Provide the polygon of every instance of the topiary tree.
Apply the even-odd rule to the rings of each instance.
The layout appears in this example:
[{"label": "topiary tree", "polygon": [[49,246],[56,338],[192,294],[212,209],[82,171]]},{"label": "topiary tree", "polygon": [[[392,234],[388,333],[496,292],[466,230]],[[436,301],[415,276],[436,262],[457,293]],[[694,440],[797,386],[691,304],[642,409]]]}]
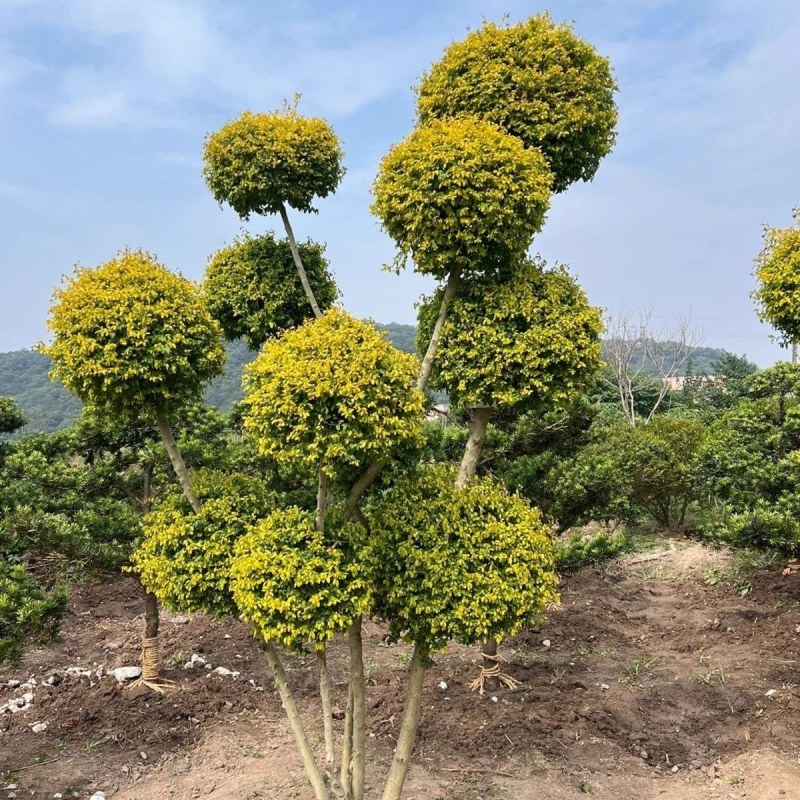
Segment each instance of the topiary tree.
[{"label": "topiary tree", "polygon": [[[251,350],[258,350],[265,341],[303,323],[308,317],[308,301],[298,279],[290,244],[268,232],[257,237],[244,233],[230,246],[222,249],[212,256],[206,269],[204,287],[210,311],[219,322],[227,339],[244,338]],[[309,241],[298,245],[298,251],[310,282],[315,288],[315,296],[321,310],[331,307],[339,295],[324,254],[324,246]]]},{"label": "topiary tree", "polygon": [[87,404],[123,422],[143,416],[155,422],[184,492],[195,510],[200,510],[186,466],[173,437],[169,419],[189,399],[198,396],[203,386],[222,371],[226,354],[220,342],[220,329],[208,311],[198,288],[186,279],[167,270],[156,258],[143,250],[124,250],[114,259],[95,269],[79,268],[55,293],[48,324],[54,336],[52,343],[41,349],[54,360],[52,375]]},{"label": "topiary tree", "polygon": [[[376,576],[376,611],[389,622],[392,635],[414,643],[403,719],[383,799],[398,798],[405,777],[419,719],[424,671],[434,653],[452,640],[472,644],[515,634],[523,624],[537,622],[548,603],[557,600],[557,585],[549,530],[537,512],[518,496],[509,494],[500,483],[488,478],[479,479],[459,489],[454,488],[454,470],[447,465],[423,466],[375,503],[371,519],[371,550]],[[483,691],[484,672],[474,685]],[[493,663],[493,674],[500,676],[499,662]]]},{"label": "topiary tree", "polygon": [[418,271],[446,281],[438,311],[420,373],[418,388],[424,389],[432,367],[441,327],[462,274],[497,276],[522,256],[543,224],[550,200],[552,176],[540,152],[525,148],[521,142],[493,124],[470,117],[455,120],[436,120],[415,130],[404,141],[392,148],[383,161],[373,188],[375,200],[372,209],[399,247],[399,265],[412,256]]},{"label": "topiary tree", "polygon": [[[174,437],[170,420],[187,402],[198,397],[203,385],[222,372],[225,356],[218,325],[211,316],[196,285],[168,270],[152,256],[143,250],[124,250],[114,259],[95,269],[78,268],[55,293],[49,324],[55,338],[43,351],[53,359],[54,368],[51,374],[89,406],[116,421],[128,424],[143,419],[155,423],[185,496],[196,513],[200,511],[200,502],[194,491],[188,469]],[[148,600],[149,613],[141,658],[149,673],[157,672],[158,654],[157,630],[157,614]],[[149,509],[149,488],[144,511]]]},{"label": "topiary tree", "polygon": [[[412,386],[417,367],[414,358],[395,349],[381,332],[337,309],[331,309],[319,318],[266,344],[245,375],[245,427],[254,437],[262,454],[316,474],[317,492],[313,539],[308,538],[308,521],[301,523],[297,511],[269,519],[238,546],[236,574],[243,582],[239,591],[242,613],[268,635],[288,630],[280,625],[272,597],[285,598],[298,590],[294,570],[280,568],[268,583],[253,584],[253,569],[260,570],[277,547],[284,563],[303,563],[318,556],[330,572],[333,585],[347,579],[352,585],[340,596],[335,585],[328,588],[332,595],[316,594],[312,609],[323,631],[347,627],[350,653],[349,714],[341,774],[344,790],[356,800],[363,799],[365,759],[365,687],[361,635],[362,602],[345,603],[346,611],[342,611],[342,597],[362,597],[357,570],[341,574],[342,560],[334,553],[323,553],[335,534],[326,528],[329,501],[337,485],[347,485],[353,472],[371,462],[381,462],[419,438],[424,396]],[[327,797],[321,774],[314,761],[276,650],[268,641],[267,652],[309,778],[319,798]],[[329,682],[325,658],[325,637],[309,637],[317,652],[326,731],[326,754],[332,755],[332,730],[329,726]],[[296,620],[298,635],[311,632],[302,616]],[[295,533],[287,539],[286,528],[295,523]],[[335,625],[327,612],[335,607]],[[328,757],[329,775],[333,777],[332,762]]]},{"label": "topiary tree", "polygon": [[757,310],[760,319],[776,328],[780,334],[780,342],[783,347],[792,346],[792,360],[796,362],[796,344],[800,338],[800,209],[795,209],[796,224],[787,228],[766,227],[764,231],[764,247],[756,259],[754,275],[760,285],[751,295],[756,302]]},{"label": "topiary tree", "polygon": [[[310,643],[318,657],[328,781],[335,775],[335,752],[331,690],[326,661],[326,647],[335,635],[349,631],[371,606],[372,582],[363,557],[363,531],[356,522],[344,523],[336,514],[327,514],[323,525],[315,515],[297,507],[275,511],[255,525],[237,544],[231,572],[233,596],[243,620],[251,623],[262,640],[286,711],[307,765],[315,764],[275,643],[294,650]],[[363,736],[353,737],[354,691],[348,694],[345,745],[339,779],[346,793],[352,790],[351,761],[355,764],[355,782],[358,786],[363,779]],[[309,775],[318,792],[321,775],[312,768]],[[361,752],[352,753],[354,741],[361,747]],[[363,728],[364,720],[360,715],[357,724]]]},{"label": "topiary tree", "polygon": [[321,316],[322,310],[308,276],[288,217],[287,206],[306,213],[314,211],[313,202],[316,197],[323,198],[334,192],[343,176],[342,151],[335,133],[323,119],[300,116],[295,106],[287,106],[281,111],[260,115],[247,111],[206,138],[204,150],[204,176],[211,193],[220,205],[226,202],[245,221],[253,214],[279,214],[285,227],[292,256],[306,296],[316,317]]},{"label": "topiary tree", "polygon": [[442,57],[421,80],[418,89],[418,111],[420,122],[467,114],[477,116],[499,125],[522,141],[526,146],[543,152],[553,174],[553,190],[560,193],[575,181],[592,179],[603,157],[609,153],[614,145],[617,116],[613,95],[617,88],[608,59],[598,55],[593,47],[575,34],[570,25],[555,23],[545,12],[514,25],[499,25],[486,21],[480,29],[448,47]]},{"label": "topiary tree", "polygon": [[282,463],[302,465],[319,473],[320,481],[346,478],[361,466],[390,456],[399,445],[418,439],[423,405],[422,393],[410,389],[417,368],[414,358],[395,349],[381,332],[337,309],[330,309],[319,319],[266,344],[259,356],[245,371],[245,429],[254,436],[262,453]]},{"label": "topiary tree", "polygon": [[[471,409],[470,433],[457,482],[462,485],[474,476],[489,420],[493,411],[537,411],[566,401],[590,386],[601,363],[599,335],[602,325],[599,311],[591,306],[581,288],[563,268],[548,270],[544,262],[525,259],[506,281],[478,280],[465,283],[452,305],[442,330],[432,387],[446,390],[453,405]],[[418,340],[422,349],[430,336],[440,302],[440,290],[421,305],[419,311]]]}]

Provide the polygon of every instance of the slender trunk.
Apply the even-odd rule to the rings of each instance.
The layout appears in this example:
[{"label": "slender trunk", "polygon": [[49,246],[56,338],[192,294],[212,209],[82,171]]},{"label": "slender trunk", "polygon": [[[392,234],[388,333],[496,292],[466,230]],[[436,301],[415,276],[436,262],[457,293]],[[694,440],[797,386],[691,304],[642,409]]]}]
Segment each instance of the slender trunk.
[{"label": "slender trunk", "polygon": [[[458,286],[461,273],[461,266],[455,266],[449,274],[439,311],[432,333],[430,342],[420,367],[416,387],[420,391],[424,391],[427,386],[432,370],[442,331],[452,299],[455,295]],[[346,511],[349,517],[353,515],[357,506],[364,494],[376,479],[385,466],[384,462],[374,462],[367,469],[356,481],[351,488],[346,501]]]},{"label": "slender trunk", "polygon": [[329,800],[329,794],[315,759],[303,727],[302,721],[292,695],[284,668],[277,650],[271,642],[265,642],[265,653],[273,673],[275,684],[279,692],[283,707],[286,713],[292,733],[301,756],[307,776],[313,788],[316,800]]},{"label": "slender trunk", "polygon": [[364,800],[364,785],[366,754],[365,749],[366,719],[365,678],[364,671],[361,632],[362,621],[360,615],[352,624],[349,631],[350,663],[350,684],[352,688],[353,702],[352,725],[352,753],[351,757],[352,771],[351,790],[352,800]]},{"label": "slender trunk", "polygon": [[797,363],[798,351],[798,347],[797,342],[792,342],[791,353],[791,363]]},{"label": "slender trunk", "polygon": [[285,205],[281,203],[279,210],[287,235],[292,255],[302,286],[316,318],[322,317],[322,313],[318,305],[300,256]]},{"label": "slender trunk", "polygon": [[448,277],[438,315],[434,326],[429,344],[421,365],[416,388],[421,391],[425,390],[431,374],[442,331],[447,315],[450,303],[456,292],[462,270],[461,266],[454,266]]},{"label": "slender trunk", "polygon": [[417,732],[420,717],[423,685],[425,669],[422,662],[418,646],[415,646],[410,665],[406,698],[403,717],[393,759],[385,785],[381,800],[400,800]]},{"label": "slender trunk", "polygon": [[471,409],[471,415],[469,423],[469,436],[456,480],[455,485],[457,489],[462,488],[475,477],[478,463],[485,440],[488,423],[492,413],[492,408],[485,406],[477,406]]},{"label": "slender trunk", "polygon": [[195,513],[199,513],[201,506],[193,488],[190,475],[173,435],[170,425],[166,417],[162,416],[156,420],[157,427],[179,482],[187,499]]},{"label": "slender trunk", "polygon": [[325,528],[325,514],[328,502],[329,488],[329,480],[321,466],[318,469],[318,486],[315,519],[315,526],[317,531],[324,532]]},{"label": "slender trunk", "polygon": [[373,462],[355,482],[349,491],[346,503],[346,511],[348,516],[353,516],[361,498],[378,476],[385,466],[385,462],[377,462]]},{"label": "slender trunk", "polygon": [[330,774],[333,775],[335,758],[334,743],[334,736],[330,681],[325,649],[316,651],[320,685],[320,694],[322,706],[327,767]]},{"label": "slender trunk", "polygon": [[[141,660],[142,668],[142,680],[154,682],[158,680],[160,664],[158,645],[159,621],[159,611],[158,600],[154,594],[145,590],[145,629],[142,644]],[[148,463],[143,466],[141,510],[144,515],[150,512],[152,503],[152,479],[153,465]]]},{"label": "slender trunk", "polygon": [[[482,663],[483,670],[489,670],[496,667],[498,663],[493,657],[497,656],[498,643],[496,639],[489,639],[482,645],[482,652],[483,656]],[[499,683],[496,677],[487,677],[485,681],[485,689],[489,691],[493,691],[497,690]]]},{"label": "slender trunk", "polygon": [[340,781],[346,798],[350,798],[352,791],[352,770],[351,763],[352,759],[353,715],[353,690],[351,681],[348,689],[342,750],[342,755],[340,775]]},{"label": "slender trunk", "polygon": [[680,517],[678,524],[679,526],[683,526],[685,522],[685,518],[687,509],[689,504],[689,500],[685,499],[683,503],[682,502]]}]

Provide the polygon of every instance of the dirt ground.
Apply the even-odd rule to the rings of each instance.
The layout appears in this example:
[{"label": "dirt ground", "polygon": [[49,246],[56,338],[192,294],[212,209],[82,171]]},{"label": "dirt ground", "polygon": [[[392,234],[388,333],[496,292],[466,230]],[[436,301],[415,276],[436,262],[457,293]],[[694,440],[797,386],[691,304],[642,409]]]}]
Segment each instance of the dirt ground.
[{"label": "dirt ground", "polygon": [[[551,612],[542,630],[527,631],[500,647],[509,671],[524,684],[518,691],[500,690],[481,697],[467,690],[479,660],[476,650],[453,646],[427,674],[420,733],[404,796],[412,800],[559,800],[587,795],[605,800],[714,800],[718,799],[800,800],[800,575],[782,576],[780,566],[762,570],[746,582],[731,577],[729,558],[686,541],[664,552],[631,557],[605,570],[587,569],[564,580],[561,606]],[[201,616],[162,615],[162,653],[173,688],[164,694],[120,686],[106,670],[135,663],[142,624],[140,591],[131,579],[120,579],[109,584],[83,585],[74,594],[59,643],[30,649],[19,668],[0,668],[0,706],[32,693],[27,709],[0,713],[0,798],[87,798],[99,790],[115,800],[179,799],[249,800],[311,797],[263,657],[244,625]],[[399,727],[408,647],[385,644],[382,626],[367,622],[365,658],[369,678],[369,797],[376,797]],[[310,656],[289,658],[289,675],[308,725],[317,729],[314,662]],[[335,706],[344,704],[344,643],[336,642],[331,653]],[[185,668],[193,654],[208,663]],[[239,674],[218,674],[217,666]]]}]

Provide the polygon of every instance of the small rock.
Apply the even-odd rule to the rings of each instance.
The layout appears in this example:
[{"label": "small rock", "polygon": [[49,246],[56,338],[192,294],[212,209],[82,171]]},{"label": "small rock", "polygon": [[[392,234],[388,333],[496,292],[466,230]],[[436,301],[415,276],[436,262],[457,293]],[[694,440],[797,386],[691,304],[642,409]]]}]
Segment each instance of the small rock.
[{"label": "small rock", "polygon": [[127,765],[123,765],[122,770],[123,774],[128,775],[130,771],[130,769]]},{"label": "small rock", "polygon": [[148,757],[146,753],[147,752],[141,751],[140,754],[139,754],[142,759],[146,761]]},{"label": "small rock", "polygon": [[13,679],[8,681],[7,685],[9,688],[14,689],[18,688],[21,684],[20,680],[15,680]]},{"label": "small rock", "polygon": [[679,771],[679,767],[678,765],[674,765],[671,769],[672,774],[673,773],[677,773]]},{"label": "small rock", "polygon": [[495,703],[499,702],[499,700],[497,696],[492,696],[491,698],[492,702],[496,702]]},{"label": "small rock", "polygon": [[551,646],[551,641],[548,639],[546,639],[542,641],[542,645],[547,648]]},{"label": "small rock", "polygon": [[644,760],[647,760],[649,756],[648,752],[644,749],[641,749],[640,753],[640,757]]},{"label": "small rock", "polygon": [[800,634],[800,625],[797,625],[795,631],[798,634]]},{"label": "small rock", "polygon": [[63,796],[62,793],[55,793],[53,796],[53,800],[62,800]]},{"label": "small rock", "polygon": [[609,685],[605,683],[601,683],[600,686],[601,690],[606,691],[610,690],[610,686]]},{"label": "small rock", "polygon": [[100,791],[96,791],[89,799],[90,800],[106,800],[106,796],[104,792]]},{"label": "small rock", "polygon": [[778,690],[774,689],[769,689],[765,694],[766,697],[770,698],[776,695]]},{"label": "small rock", "polygon": [[40,722],[34,723],[31,727],[32,733],[41,733],[45,731],[48,726],[48,721]]},{"label": "small rock", "polygon": [[140,666],[124,666],[113,669],[112,673],[117,682],[121,683],[138,678],[142,671]]},{"label": "small rock", "polygon": [[448,686],[446,682],[443,680],[438,683],[438,688],[443,691],[447,690]]},{"label": "small rock", "polygon": [[230,634],[225,634],[223,638],[226,639],[230,639],[232,638]]},{"label": "small rock", "polygon": [[224,667],[220,666],[213,670],[213,672],[222,676],[226,676],[237,677],[241,674],[237,671],[232,671]]}]

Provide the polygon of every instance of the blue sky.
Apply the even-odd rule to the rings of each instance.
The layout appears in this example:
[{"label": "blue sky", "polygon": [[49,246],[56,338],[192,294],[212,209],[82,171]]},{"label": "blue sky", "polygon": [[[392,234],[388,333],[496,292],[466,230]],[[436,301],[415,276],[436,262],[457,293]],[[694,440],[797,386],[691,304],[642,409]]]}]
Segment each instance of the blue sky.
[{"label": "blue sky", "polygon": [[[202,183],[199,156],[205,134],[245,109],[270,111],[299,91],[302,112],[327,117],[343,141],[348,172],[337,194],[319,204],[319,216],[293,216],[297,235],[325,241],[349,311],[383,321],[413,322],[415,300],[433,284],[410,272],[397,276],[379,270],[392,256],[392,245],[369,213],[370,187],[382,154],[413,127],[413,84],[446,45],[485,19],[519,19],[548,8],[556,19],[575,21],[576,30],[611,58],[620,86],[619,142],[592,183],[576,185],[554,200],[546,227],[533,246],[549,260],[570,264],[594,303],[611,310],[651,307],[659,324],[690,313],[708,345],[726,347],[767,365],[783,355],[757,320],[748,294],[763,223],[787,226],[800,199],[800,23],[797,0],[590,0],[537,4],[507,0],[382,3],[293,0],[0,0],[0,351],[26,347],[47,336],[45,322],[52,289],[74,264],[97,265],[125,246],[145,247],[188,276],[200,280],[209,254],[233,238],[242,225],[232,211],[217,207]],[[248,225],[253,232],[277,226],[276,219],[255,219]]]}]

